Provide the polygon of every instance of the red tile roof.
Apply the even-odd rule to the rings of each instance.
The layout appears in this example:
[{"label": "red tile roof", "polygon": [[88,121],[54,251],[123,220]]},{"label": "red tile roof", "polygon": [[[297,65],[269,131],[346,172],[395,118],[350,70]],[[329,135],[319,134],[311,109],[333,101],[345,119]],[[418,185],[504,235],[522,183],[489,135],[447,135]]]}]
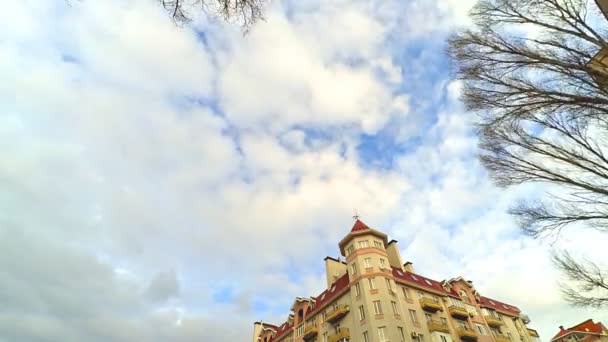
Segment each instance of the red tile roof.
[{"label": "red tile roof", "polygon": [[508,304],[492,299],[486,297],[480,296],[480,306],[488,308],[494,309],[501,312],[517,316],[522,312],[516,307],[512,305]]},{"label": "red tile roof", "polygon": [[567,329],[563,329],[563,327],[560,327],[560,331],[550,340],[554,340],[573,332],[578,332],[596,334],[600,334],[607,329],[601,322],[594,323],[592,319],[589,319],[579,324]]},{"label": "red tile roof", "polygon": [[278,327],[278,328],[274,337],[269,340],[271,341],[277,340],[283,337],[293,330],[293,324],[288,324],[287,322]]},{"label": "red tile roof", "polygon": [[358,219],[357,219],[351,230],[351,232],[359,231],[364,230],[369,230],[370,228],[364,223]]},{"label": "red tile roof", "polygon": [[315,298],[315,304],[312,312],[316,312],[323,308],[327,304],[331,302],[341,294],[342,294],[349,284],[349,280],[348,273],[346,273],[335,281],[327,290],[323,291],[320,295]]},{"label": "red tile roof", "polygon": [[447,295],[459,298],[458,294],[452,289],[450,291],[446,291],[443,287],[440,282],[434,280],[414,273],[401,271],[401,270],[397,268],[393,268],[392,271],[394,277],[398,279],[402,280],[408,283],[417,285],[420,287],[428,289],[441,294]]},{"label": "red tile roof", "polygon": [[[314,307],[310,307],[306,310],[305,317],[307,318],[311,315],[313,315],[324,307],[329,303],[333,302],[336,298],[345,292],[349,285],[349,280],[348,273],[346,273],[335,281],[328,289],[324,291],[315,298],[313,297],[315,301]],[[275,337],[270,341],[275,341],[287,335],[293,328],[293,324],[288,324],[287,322],[278,327]]]}]

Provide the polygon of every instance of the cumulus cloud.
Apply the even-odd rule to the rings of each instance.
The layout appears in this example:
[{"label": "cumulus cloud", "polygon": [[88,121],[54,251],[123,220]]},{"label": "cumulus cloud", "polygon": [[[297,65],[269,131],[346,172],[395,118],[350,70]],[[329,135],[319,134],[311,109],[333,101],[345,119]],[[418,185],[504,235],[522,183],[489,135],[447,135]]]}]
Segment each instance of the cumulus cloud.
[{"label": "cumulus cloud", "polygon": [[[113,1],[72,3],[11,2],[0,17],[10,30],[0,31],[0,94],[0,189],[1,294],[0,341],[232,341],[250,338],[252,320],[282,320],[294,297],[313,295],[323,290],[322,257],[337,254],[337,242],[348,231],[355,208],[364,215],[364,220],[401,241],[403,255],[427,275],[442,277],[462,274],[476,281],[481,292],[510,301],[540,318],[538,327],[546,334],[555,326],[551,307],[558,306],[565,318],[591,312],[568,309],[559,299],[544,245],[520,237],[504,209],[521,193],[495,190],[475,158],[476,139],[456,99],[459,85],[447,82],[444,57],[436,50],[452,26],[464,22],[461,1],[285,1],[269,5],[267,18],[242,37],[238,28],[205,18],[190,28],[175,27],[153,0]],[[529,279],[542,295],[531,298],[522,279]],[[379,167],[375,160],[390,156],[390,167]]]}]

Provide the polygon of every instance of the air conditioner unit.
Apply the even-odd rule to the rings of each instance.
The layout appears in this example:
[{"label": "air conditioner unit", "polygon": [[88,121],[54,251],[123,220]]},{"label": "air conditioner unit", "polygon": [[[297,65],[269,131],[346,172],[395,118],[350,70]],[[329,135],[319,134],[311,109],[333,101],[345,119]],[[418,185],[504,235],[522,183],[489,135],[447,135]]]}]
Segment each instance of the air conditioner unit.
[{"label": "air conditioner unit", "polygon": [[418,333],[416,332],[412,332],[411,334],[412,338],[418,338]]}]

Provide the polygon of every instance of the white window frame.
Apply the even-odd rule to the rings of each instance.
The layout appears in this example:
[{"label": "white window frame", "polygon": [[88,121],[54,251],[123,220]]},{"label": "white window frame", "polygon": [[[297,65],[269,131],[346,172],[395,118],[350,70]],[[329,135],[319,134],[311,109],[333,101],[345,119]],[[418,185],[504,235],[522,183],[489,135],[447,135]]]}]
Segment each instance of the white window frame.
[{"label": "white window frame", "polygon": [[380,342],[384,342],[389,341],[386,338],[386,327],[384,326],[378,328],[378,334]]},{"label": "white window frame", "polygon": [[380,315],[383,314],[381,303],[381,301],[379,300],[375,301],[373,301],[374,308],[374,312],[376,315]]}]

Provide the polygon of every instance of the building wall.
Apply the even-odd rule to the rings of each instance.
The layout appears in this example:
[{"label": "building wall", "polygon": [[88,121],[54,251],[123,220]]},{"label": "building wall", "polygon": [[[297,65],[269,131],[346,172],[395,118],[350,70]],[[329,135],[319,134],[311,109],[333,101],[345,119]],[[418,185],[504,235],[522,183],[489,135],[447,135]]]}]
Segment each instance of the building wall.
[{"label": "building wall", "polygon": [[[312,302],[302,301],[293,306],[293,333],[272,341],[305,341],[299,333],[312,323],[318,327],[317,337],[308,341],[324,342],[324,336],[329,337],[337,332],[337,328],[348,328],[350,333],[350,341],[364,341],[362,333],[367,332],[370,342],[379,342],[378,328],[385,327],[385,338],[393,342],[407,341],[422,342],[452,342],[461,340],[457,333],[457,328],[461,321],[470,329],[478,332],[478,342],[496,342],[483,315],[483,308],[476,302],[474,290],[471,285],[463,280],[450,283],[454,290],[470,299],[469,304],[461,300],[463,308],[466,304],[472,316],[459,320],[450,316],[448,309],[456,299],[451,299],[442,292],[437,292],[430,289],[408,283],[393,276],[391,266],[401,262],[396,244],[392,243],[387,246],[382,239],[374,235],[357,234],[345,245],[346,265],[331,258],[326,259],[326,271],[332,273],[347,271],[350,282],[345,292],[332,302],[321,308],[316,308],[301,320],[298,313],[301,309],[306,314]],[[519,317],[502,313],[498,313],[504,323],[500,330],[504,335],[511,334],[513,342],[532,342],[525,325]],[[344,317],[334,324],[325,321],[324,317],[337,305],[347,305],[350,310]],[[438,321],[446,320],[450,332],[430,332],[426,322],[426,314],[430,314],[431,319]],[[421,297],[438,299],[441,310],[431,313],[423,310],[420,303]],[[380,302],[382,313],[376,314],[373,306],[376,301]],[[361,321],[359,309],[362,305],[366,317]],[[481,325],[485,334],[480,334],[474,323]],[[412,333],[423,336],[423,340],[413,338]],[[403,329],[405,339],[400,334],[398,327]],[[357,297],[356,285],[360,291]],[[366,240],[367,246],[360,245]],[[374,287],[369,283],[373,278]],[[395,303],[396,313],[391,302]],[[403,266],[399,265],[401,270],[405,271]],[[267,335],[261,335],[262,341]],[[392,250],[387,253],[386,247]]]}]

